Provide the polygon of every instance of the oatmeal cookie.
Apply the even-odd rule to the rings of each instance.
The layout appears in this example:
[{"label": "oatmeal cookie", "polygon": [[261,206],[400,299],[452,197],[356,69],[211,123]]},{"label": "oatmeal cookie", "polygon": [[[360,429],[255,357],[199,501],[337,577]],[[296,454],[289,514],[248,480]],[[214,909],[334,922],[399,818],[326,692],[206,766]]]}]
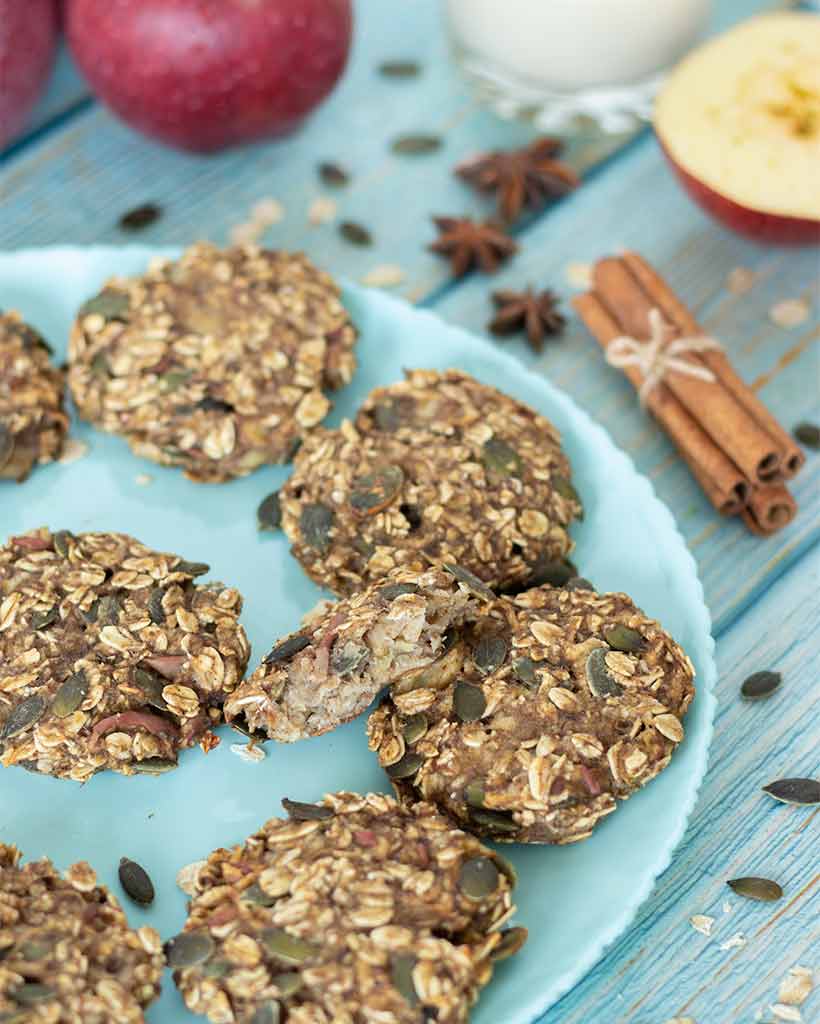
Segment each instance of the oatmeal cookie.
[{"label": "oatmeal cookie", "polygon": [[433,666],[418,685],[394,688],[368,720],[369,741],[403,801],[429,800],[467,829],[500,841],[565,844],[588,837],[597,821],[665,768],[684,733],[681,721],[693,697],[693,666],[679,646],[623,593],[597,594],[581,581],[571,589],[537,588],[486,606],[452,646],[460,661],[437,677]]},{"label": "oatmeal cookie", "polygon": [[95,873],[86,862],[78,862],[60,874],[47,858],[20,866],[21,853],[13,846],[0,844],[0,1020],[7,1024],[140,1024],[145,1020],[144,1009],[158,997],[164,961],[160,937],[153,928],[145,926],[132,931],[116,898],[105,887],[97,885]]},{"label": "oatmeal cookie", "polygon": [[125,774],[161,772],[175,766],[177,750],[199,743],[206,750],[218,743],[210,728],[221,720],[221,705],[242,677],[249,655],[248,641],[238,619],[242,603],[239,592],[220,583],[194,583],[209,566],[153,551],[124,534],[54,532],[44,528],[11,539],[0,550],[0,762],[82,782],[106,767]]},{"label": "oatmeal cookie", "polygon": [[216,851],[194,871],[189,915],[184,931],[166,946],[169,962],[188,1009],[216,1021],[268,1024],[287,1019],[288,1024],[424,1024],[463,1024],[480,989],[490,980],[494,961],[518,950],[527,935],[523,928],[499,930],[515,911],[510,898],[515,875],[504,859],[455,827],[427,804],[403,807],[383,794],[358,795],[344,792],[326,796],[319,805],[284,801],[291,820],[272,819],[242,845]]},{"label": "oatmeal cookie", "polygon": [[324,602],[298,632],[277,643],[252,675],[234,691],[225,704],[226,718],[284,743],[329,731],[365,710],[382,688],[432,663],[447,650],[448,630],[470,616],[479,600],[495,596],[479,581],[463,573],[460,580],[443,568],[432,568],[420,573],[400,569],[355,595],[335,603]]},{"label": "oatmeal cookie", "polygon": [[263,464],[287,461],[302,438],[324,418],[331,406],[323,391],[349,383],[355,367],[353,351],[356,335],[335,283],[302,255],[244,246],[223,250],[202,242],[188,249],[179,261],[155,260],[141,278],[112,280],[81,308],[69,342],[69,385],[81,415],[104,430],[124,435],[136,454],[167,465],[180,466],[191,480],[216,482],[247,474]]},{"label": "oatmeal cookie", "polygon": [[59,456],[67,433],[69,420],[63,409],[64,376],[50,361],[51,350],[39,333],[23,322],[16,312],[0,313],[0,479],[24,481],[35,464],[51,462]]},{"label": "oatmeal cookie", "polygon": [[419,570],[434,561],[453,560],[492,586],[505,589],[534,584],[545,563],[562,562],[573,546],[567,531],[571,521],[583,511],[570,479],[570,467],[553,424],[528,407],[459,371],[410,371],[405,381],[372,392],[353,423],[345,421],[338,430],[318,430],[307,439],[296,456],[293,475],[279,493],[283,529],[292,543],[292,552],[313,580],[340,594],[352,593],[398,566]]}]

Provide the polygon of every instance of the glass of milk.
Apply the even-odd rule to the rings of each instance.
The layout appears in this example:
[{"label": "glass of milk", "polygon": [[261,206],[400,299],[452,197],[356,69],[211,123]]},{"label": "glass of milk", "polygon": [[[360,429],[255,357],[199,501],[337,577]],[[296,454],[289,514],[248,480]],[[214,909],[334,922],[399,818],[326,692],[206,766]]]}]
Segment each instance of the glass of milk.
[{"label": "glass of milk", "polygon": [[712,5],[711,0],[444,0],[455,59],[482,99],[504,117],[529,117],[541,131],[567,131],[593,121],[606,134],[627,131],[650,116],[652,100],[664,74],[697,40],[708,20]]}]

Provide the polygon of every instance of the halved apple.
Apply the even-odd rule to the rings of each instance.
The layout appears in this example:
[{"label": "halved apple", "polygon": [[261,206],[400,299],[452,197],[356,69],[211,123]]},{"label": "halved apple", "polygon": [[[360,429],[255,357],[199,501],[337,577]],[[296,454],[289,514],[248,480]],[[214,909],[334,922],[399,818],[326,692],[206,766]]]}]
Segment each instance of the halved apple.
[{"label": "halved apple", "polygon": [[726,226],[758,241],[786,244],[820,244],[820,16],[793,12],[758,16],[695,49],[670,75],[657,99],[653,126],[669,162],[691,197]]}]

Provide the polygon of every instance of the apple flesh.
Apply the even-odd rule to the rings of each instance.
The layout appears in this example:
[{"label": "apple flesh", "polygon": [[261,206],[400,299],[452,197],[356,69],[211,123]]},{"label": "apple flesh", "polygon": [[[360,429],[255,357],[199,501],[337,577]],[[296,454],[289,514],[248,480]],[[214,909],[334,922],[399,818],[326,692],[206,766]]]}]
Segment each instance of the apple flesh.
[{"label": "apple flesh", "polygon": [[66,0],[65,9],[66,32],[75,58],[96,95],[128,124],[147,135],[183,149],[206,152],[286,133],[296,126],[331,90],[345,67],[352,31],[351,0],[92,0]]},{"label": "apple flesh", "polygon": [[0,0],[0,104],[0,147],[6,145],[20,131],[48,79],[55,53],[57,38],[57,13],[54,0]]},{"label": "apple flesh", "polygon": [[671,74],[657,98],[653,125],[663,150],[677,176],[690,196],[708,213],[734,231],[761,242],[781,244],[820,244],[820,17],[793,12],[764,15],[750,20],[694,50]]}]

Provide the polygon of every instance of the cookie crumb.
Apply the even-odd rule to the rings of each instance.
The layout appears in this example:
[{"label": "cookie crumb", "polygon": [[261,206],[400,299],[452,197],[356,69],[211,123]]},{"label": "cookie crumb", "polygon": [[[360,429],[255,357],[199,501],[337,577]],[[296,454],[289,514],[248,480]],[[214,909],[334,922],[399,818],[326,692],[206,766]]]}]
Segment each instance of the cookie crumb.
[{"label": "cookie crumb", "polygon": [[89,445],[82,441],[72,438],[68,438],[63,446],[62,453],[57,461],[64,466],[75,462],[84,457],[89,452]]},{"label": "cookie crumb", "polygon": [[733,908],[730,901],[728,899],[724,899],[722,905],[722,910],[724,915],[730,913]]},{"label": "cookie crumb", "polygon": [[784,299],[774,304],[769,311],[769,319],[777,326],[787,329],[801,325],[809,318],[809,305],[804,299]]},{"label": "cookie crumb", "polygon": [[781,982],[778,993],[778,1003],[793,1006],[801,1005],[808,998],[814,987],[813,971],[809,968],[796,965],[789,970]]},{"label": "cookie crumb", "polygon": [[231,752],[236,755],[242,760],[249,763],[257,763],[266,758],[265,753],[261,746],[256,745],[236,743],[230,746]]},{"label": "cookie crumb", "polygon": [[310,224],[315,226],[330,222],[336,217],[337,209],[337,205],[335,201],[329,197],[319,196],[310,205],[308,209],[308,220]]},{"label": "cookie crumb", "polygon": [[727,290],[734,295],[741,295],[749,292],[759,278],[759,274],[749,268],[740,266],[732,269],[727,276],[725,284]]},{"label": "cookie crumb", "polygon": [[578,262],[573,261],[566,265],[565,276],[567,284],[576,289],[585,290],[592,288],[592,266],[590,263]]},{"label": "cookie crumb", "polygon": [[743,933],[741,932],[737,932],[719,946],[722,951],[728,951],[735,948],[741,948],[746,945],[747,941]]},{"label": "cookie crumb", "polygon": [[147,473],[140,473],[134,478],[134,482],[139,486],[145,487],[150,485],[153,481],[153,476]]},{"label": "cookie crumb", "polygon": [[252,208],[251,213],[251,219],[254,224],[266,228],[278,223],[284,218],[285,212],[284,206],[277,200],[271,197],[265,197],[257,202]]},{"label": "cookie crumb", "polygon": [[690,917],[690,924],[694,929],[707,937],[711,935],[712,929],[715,919],[707,915],[698,914]]},{"label": "cookie crumb", "polygon": [[361,278],[362,283],[369,287],[387,288],[395,286],[403,282],[405,277],[404,272],[401,267],[395,264],[383,264],[374,267]]}]

